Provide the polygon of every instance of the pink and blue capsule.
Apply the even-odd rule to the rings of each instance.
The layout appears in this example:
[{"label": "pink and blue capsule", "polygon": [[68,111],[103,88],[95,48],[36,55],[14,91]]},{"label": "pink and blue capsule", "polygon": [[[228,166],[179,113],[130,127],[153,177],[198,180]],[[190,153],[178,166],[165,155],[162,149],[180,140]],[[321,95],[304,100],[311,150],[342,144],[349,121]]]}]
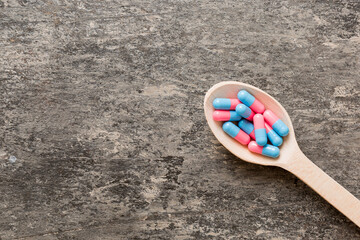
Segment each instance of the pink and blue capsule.
[{"label": "pink and blue capsule", "polygon": [[249,135],[248,135],[232,122],[225,122],[223,125],[223,129],[226,133],[239,142],[243,145],[245,145],[249,144],[250,140],[250,139]]},{"label": "pink and blue capsule", "polygon": [[255,140],[255,136],[254,125],[249,121],[245,119],[243,119],[239,121],[238,125],[242,131],[243,130],[246,133],[253,139]]},{"label": "pink and blue capsule", "polygon": [[267,135],[268,138],[273,145],[278,147],[279,146],[283,143],[283,141],[281,137],[265,122],[265,127]]},{"label": "pink and blue capsule", "polygon": [[238,104],[235,109],[238,114],[244,118],[248,120],[252,121],[255,114],[250,108],[243,104]]},{"label": "pink and blue capsule", "polygon": [[222,110],[235,110],[236,106],[241,103],[238,99],[222,98],[215,98],[213,102],[213,106],[215,109]]},{"label": "pink and blue capsule", "polygon": [[273,129],[279,135],[283,137],[289,134],[289,129],[282,120],[281,120],[270,110],[266,110],[263,115],[266,121]]},{"label": "pink and blue capsule", "polygon": [[235,112],[237,111],[229,111],[221,110],[217,110],[213,112],[213,119],[216,121],[240,121],[242,117]]},{"label": "pink and blue capsule", "polygon": [[265,106],[252,95],[248,92],[245,90],[241,90],[237,95],[238,99],[244,104],[250,108],[256,113],[263,113],[265,110]]},{"label": "pink and blue capsule", "polygon": [[255,141],[251,141],[248,145],[248,149],[252,152],[256,153],[269,157],[276,158],[280,155],[280,151],[278,147],[268,144],[267,144],[264,146],[259,146]]},{"label": "pink and blue capsule", "polygon": [[253,117],[255,132],[255,139],[257,144],[261,146],[263,146],[267,144],[267,136],[265,126],[264,118],[262,114],[255,114],[254,119]]}]

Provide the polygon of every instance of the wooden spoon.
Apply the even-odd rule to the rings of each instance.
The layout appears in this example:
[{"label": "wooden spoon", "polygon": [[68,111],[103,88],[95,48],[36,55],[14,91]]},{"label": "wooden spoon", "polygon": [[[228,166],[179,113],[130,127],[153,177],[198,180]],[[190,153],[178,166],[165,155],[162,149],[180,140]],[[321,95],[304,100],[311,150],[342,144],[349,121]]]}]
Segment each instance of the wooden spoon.
[{"label": "wooden spoon", "polygon": [[[310,160],[306,157],[300,149],[295,138],[294,130],[289,115],[281,104],[268,94],[261,90],[253,86],[244,83],[232,81],[226,81],[214,85],[207,93],[204,100],[204,109],[206,118],[211,130],[220,143],[232,153],[236,156],[245,161],[252,163],[263,165],[280,167],[292,173],[304,182],[352,221],[360,228],[360,201],[348,191],[318,167]],[[214,110],[212,103],[215,98],[237,98],[237,94],[241,89],[245,89],[265,105],[266,109],[271,109],[290,129],[288,136],[284,137],[284,141],[280,149],[280,156],[274,159],[250,152],[247,147],[242,145],[224,132],[222,129],[222,122],[213,121],[212,115]]]}]

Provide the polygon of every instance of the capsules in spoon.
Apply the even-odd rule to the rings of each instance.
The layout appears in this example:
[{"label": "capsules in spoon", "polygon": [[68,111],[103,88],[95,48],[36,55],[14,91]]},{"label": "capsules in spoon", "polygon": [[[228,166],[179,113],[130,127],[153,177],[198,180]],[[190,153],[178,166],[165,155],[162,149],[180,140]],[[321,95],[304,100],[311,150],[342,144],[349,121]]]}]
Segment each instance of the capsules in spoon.
[{"label": "capsules in spoon", "polygon": [[279,147],[283,142],[283,137],[289,134],[289,129],[281,119],[273,113],[271,109],[266,109],[265,105],[249,92],[245,90],[240,90],[237,94],[237,98],[215,98],[213,101],[213,106],[215,110],[213,113],[213,120],[223,122],[222,127],[223,131],[232,138],[242,145],[246,145],[250,151],[256,154],[260,154],[267,157],[276,158],[280,155],[280,151]]}]

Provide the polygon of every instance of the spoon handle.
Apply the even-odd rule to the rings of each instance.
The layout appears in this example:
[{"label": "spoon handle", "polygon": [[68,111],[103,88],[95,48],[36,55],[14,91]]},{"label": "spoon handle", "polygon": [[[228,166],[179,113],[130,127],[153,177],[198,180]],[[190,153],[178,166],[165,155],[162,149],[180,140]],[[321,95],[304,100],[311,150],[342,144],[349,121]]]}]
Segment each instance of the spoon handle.
[{"label": "spoon handle", "polygon": [[353,195],[332,178],[323,171],[310,160],[300,151],[294,158],[290,165],[283,167],[287,170],[291,172],[309,186],[316,192],[337,209],[353,222],[360,228],[360,201]]}]

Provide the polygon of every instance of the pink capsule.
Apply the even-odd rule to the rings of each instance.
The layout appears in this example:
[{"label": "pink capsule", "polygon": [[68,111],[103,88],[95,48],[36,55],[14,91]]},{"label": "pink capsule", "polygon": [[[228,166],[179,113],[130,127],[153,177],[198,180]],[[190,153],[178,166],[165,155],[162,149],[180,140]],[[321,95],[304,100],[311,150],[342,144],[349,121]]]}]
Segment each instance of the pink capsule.
[{"label": "pink capsule", "polygon": [[230,99],[231,103],[230,110],[235,110],[236,106],[241,103],[241,101],[237,99]]},{"label": "pink capsule", "polygon": [[271,110],[266,110],[263,115],[266,121],[273,129],[273,130],[281,136],[286,136],[289,132],[289,128],[283,123],[281,119],[274,114]]},{"label": "pink capsule", "polygon": [[265,121],[265,123],[264,126],[265,124],[266,133],[268,133],[273,130]]},{"label": "pink capsule", "polygon": [[244,145],[246,145],[250,142],[250,138],[249,135],[248,135],[232,122],[227,122],[223,124],[223,130],[229,135],[239,142]]},{"label": "pink capsule", "polygon": [[248,145],[248,149],[252,152],[260,154],[262,154],[263,146],[259,146],[255,141],[251,141]]},{"label": "pink capsule", "polygon": [[241,120],[241,116],[236,113],[236,111],[229,111],[221,110],[217,110],[213,112],[213,119],[216,121],[237,121]]},{"label": "pink capsule", "polygon": [[264,118],[262,114],[255,114],[254,119],[253,117],[255,131],[255,135],[256,143],[261,146],[264,146],[267,142],[267,137],[266,133],[265,126]]},{"label": "pink capsule", "polygon": [[249,135],[251,138],[255,140],[256,139],[255,136],[255,132],[253,130]]},{"label": "pink capsule", "polygon": [[266,156],[274,158],[278,157],[280,153],[280,151],[278,147],[268,144],[267,144],[264,146],[259,146],[255,141],[251,141],[248,145],[248,149],[252,152],[260,154]]},{"label": "pink capsule", "polygon": [[249,135],[247,135],[244,131],[240,130],[238,134],[234,139],[241,143],[241,144],[246,145],[250,142],[250,139]]},{"label": "pink capsule", "polygon": [[245,90],[240,90],[237,96],[240,101],[257,113],[263,113],[265,110],[265,106],[252,95],[248,92]]},{"label": "pink capsule", "polygon": [[264,115],[264,118],[266,121],[270,126],[271,127],[275,122],[279,120],[279,118],[270,110],[266,110],[263,115]]},{"label": "pink capsule", "polygon": [[213,107],[218,110],[235,110],[236,106],[241,103],[238,99],[224,98],[215,98],[213,102]]}]

